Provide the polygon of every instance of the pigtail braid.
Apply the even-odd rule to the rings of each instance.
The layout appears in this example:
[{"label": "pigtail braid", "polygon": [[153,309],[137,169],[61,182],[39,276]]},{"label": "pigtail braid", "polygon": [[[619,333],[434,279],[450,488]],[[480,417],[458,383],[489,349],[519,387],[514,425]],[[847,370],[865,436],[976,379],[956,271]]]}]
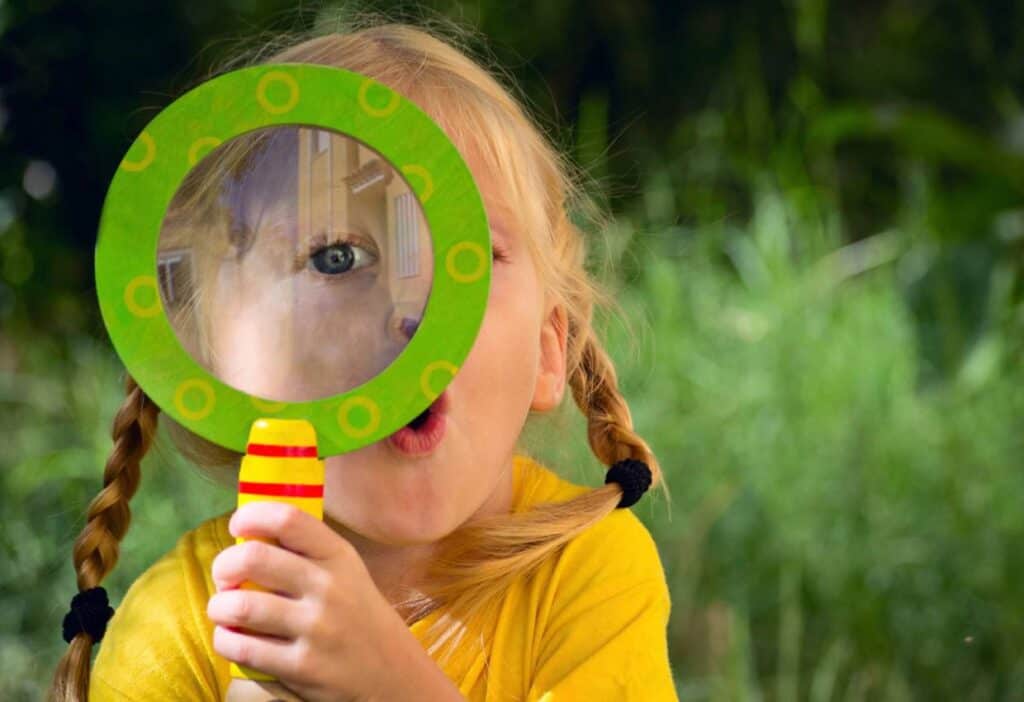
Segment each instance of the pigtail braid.
[{"label": "pigtail braid", "polygon": [[[119,556],[119,544],[127,530],[131,517],[129,501],[138,489],[141,476],[140,464],[156,433],[159,409],[129,374],[125,381],[125,399],[115,417],[112,430],[113,448],[105,466],[103,487],[88,507],[86,524],[73,546],[73,558],[79,591],[96,587],[115,566]],[[94,641],[88,633],[80,632],[73,639],[57,667],[48,698],[52,702],[85,702],[88,694],[91,652]]]},{"label": "pigtail braid", "polygon": [[579,361],[570,372],[569,383],[576,404],[587,419],[589,443],[594,454],[604,464],[610,466],[620,460],[633,459],[645,462],[652,471],[652,486],[661,483],[661,475],[659,465],[649,445],[634,431],[631,413],[619,390],[617,375],[611,360],[588,324],[581,334]]}]

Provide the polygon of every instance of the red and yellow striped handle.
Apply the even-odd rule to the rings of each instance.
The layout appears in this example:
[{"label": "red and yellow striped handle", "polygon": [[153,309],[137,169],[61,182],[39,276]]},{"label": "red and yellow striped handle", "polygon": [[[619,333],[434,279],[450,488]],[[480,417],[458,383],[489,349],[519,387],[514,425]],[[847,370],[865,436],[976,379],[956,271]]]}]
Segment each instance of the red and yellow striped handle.
[{"label": "red and yellow striped handle", "polygon": [[[256,501],[273,501],[291,504],[319,519],[323,518],[324,463],[317,458],[316,434],[312,426],[307,420],[261,419],[252,424],[247,449],[240,466],[237,507]],[[272,676],[232,663],[230,667],[231,677],[252,680],[274,680]],[[264,589],[254,583],[245,582],[240,586],[244,589]],[[247,539],[238,537],[235,543],[242,543]]]}]

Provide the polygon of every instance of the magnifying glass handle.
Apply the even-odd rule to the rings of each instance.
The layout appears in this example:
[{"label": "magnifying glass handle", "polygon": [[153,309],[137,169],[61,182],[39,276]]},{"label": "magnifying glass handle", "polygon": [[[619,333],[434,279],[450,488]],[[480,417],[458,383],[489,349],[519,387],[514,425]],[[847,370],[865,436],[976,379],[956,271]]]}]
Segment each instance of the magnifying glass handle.
[{"label": "magnifying glass handle", "polygon": [[[258,419],[251,427],[247,449],[240,465],[237,506],[256,501],[273,501],[291,504],[319,519],[323,518],[324,463],[317,458],[316,434],[312,426],[307,420],[273,419]],[[300,699],[286,689],[270,675],[230,662],[230,673],[232,680],[228,688],[227,701],[242,702],[262,700],[281,700],[287,702]],[[266,590],[255,583],[246,582],[239,586],[243,589]],[[235,543],[242,543],[248,539],[238,537]]]}]

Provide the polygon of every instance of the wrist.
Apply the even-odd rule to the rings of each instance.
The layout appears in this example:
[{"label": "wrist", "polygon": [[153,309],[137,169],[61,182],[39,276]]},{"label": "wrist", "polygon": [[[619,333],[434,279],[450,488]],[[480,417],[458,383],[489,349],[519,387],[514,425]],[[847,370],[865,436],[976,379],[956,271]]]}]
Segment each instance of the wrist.
[{"label": "wrist", "polygon": [[412,699],[427,699],[438,702],[466,702],[466,699],[438,665],[426,652],[420,643],[403,624],[404,641],[402,646],[395,646],[396,656],[388,661],[389,669],[381,670],[378,679],[382,682],[375,693],[364,702],[405,702]]}]

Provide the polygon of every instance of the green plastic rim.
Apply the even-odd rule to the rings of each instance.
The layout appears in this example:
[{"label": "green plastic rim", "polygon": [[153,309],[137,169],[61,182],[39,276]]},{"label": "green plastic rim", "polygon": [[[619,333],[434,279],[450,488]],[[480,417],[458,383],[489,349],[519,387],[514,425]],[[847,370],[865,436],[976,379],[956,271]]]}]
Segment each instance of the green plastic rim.
[{"label": "green plastic rim", "polygon": [[[264,417],[308,419],[316,429],[320,456],[350,452],[392,434],[425,409],[447,386],[471,349],[485,312],[491,277],[491,246],[486,211],[470,171],[445,133],[410,100],[372,79],[341,69],[310,64],[277,64],[247,68],[224,74],[196,87],[156,115],[132,144],[113,178],[102,211],[95,261],[97,292],[102,316],[115,348],[130,373],[162,410],[193,432],[228,449],[244,451],[251,422]],[[158,240],[166,210],[185,175],[217,145],[250,131],[273,126],[299,126],[328,129],[354,137],[383,155],[402,172],[420,202],[431,236],[434,265],[432,285],[422,321],[406,347],[383,373],[346,393],[306,402],[281,402],[247,394],[218,380],[183,349],[164,311],[156,280]]]}]

